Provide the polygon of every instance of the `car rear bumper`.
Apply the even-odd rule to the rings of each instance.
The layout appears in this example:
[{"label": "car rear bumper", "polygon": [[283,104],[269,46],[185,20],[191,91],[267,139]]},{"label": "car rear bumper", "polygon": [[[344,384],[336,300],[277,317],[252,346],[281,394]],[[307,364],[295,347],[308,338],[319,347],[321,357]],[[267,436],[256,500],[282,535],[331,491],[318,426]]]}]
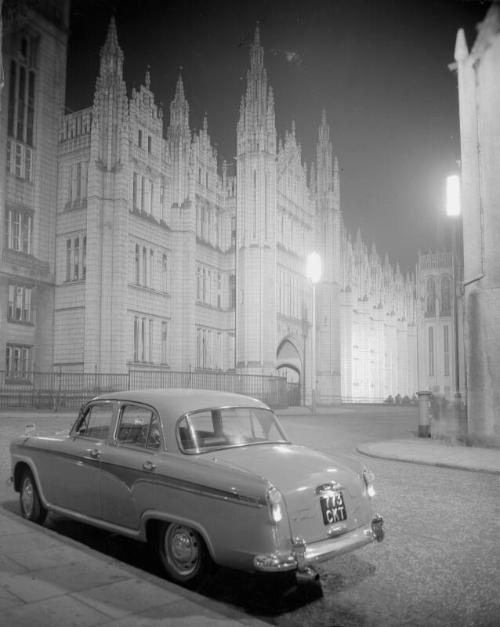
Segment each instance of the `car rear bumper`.
[{"label": "car rear bumper", "polygon": [[370,526],[359,528],[340,536],[309,544],[299,538],[295,539],[293,551],[286,553],[277,553],[254,556],[254,566],[257,570],[265,572],[275,572],[295,570],[304,571],[310,567],[339,555],[355,550],[375,541],[382,541],[384,536],[383,517],[377,514],[372,520]]}]

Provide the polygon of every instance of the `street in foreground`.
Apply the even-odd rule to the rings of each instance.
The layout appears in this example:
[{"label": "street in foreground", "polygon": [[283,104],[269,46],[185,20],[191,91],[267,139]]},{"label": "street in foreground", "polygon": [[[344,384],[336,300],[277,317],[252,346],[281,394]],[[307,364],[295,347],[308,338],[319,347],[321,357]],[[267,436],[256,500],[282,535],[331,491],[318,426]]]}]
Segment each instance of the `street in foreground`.
[{"label": "street in foreground", "polygon": [[[259,585],[258,579],[244,574],[221,570],[201,589],[203,595],[238,607],[275,625],[335,626],[376,625],[498,625],[500,580],[498,535],[500,524],[500,481],[498,476],[367,458],[355,452],[356,444],[390,438],[407,437],[416,430],[416,412],[414,408],[346,407],[318,416],[282,416],[281,421],[292,440],[335,455],[341,452],[358,458],[375,472],[377,493],[374,506],[386,519],[386,538],[384,542],[338,558],[321,566],[321,585],[302,585],[285,590],[280,596],[268,586]],[[52,515],[46,524],[61,533],[155,574],[161,574],[156,561],[144,551],[143,545]],[[2,474],[0,497],[3,508],[18,511],[13,493],[4,485],[8,472],[7,444],[11,437],[23,429],[23,419],[3,416],[0,425],[0,467]],[[47,415],[37,419],[39,428],[60,430],[69,426],[71,418]]]}]

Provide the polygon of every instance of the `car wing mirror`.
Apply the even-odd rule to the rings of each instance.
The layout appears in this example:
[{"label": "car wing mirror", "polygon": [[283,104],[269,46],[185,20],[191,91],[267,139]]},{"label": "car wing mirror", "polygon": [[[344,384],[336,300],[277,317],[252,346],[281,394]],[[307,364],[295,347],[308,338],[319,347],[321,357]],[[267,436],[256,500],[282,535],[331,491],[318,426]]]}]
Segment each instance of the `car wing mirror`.
[{"label": "car wing mirror", "polygon": [[36,428],[35,424],[26,424],[25,426],[24,435],[28,437],[29,437],[35,433],[36,432]]}]

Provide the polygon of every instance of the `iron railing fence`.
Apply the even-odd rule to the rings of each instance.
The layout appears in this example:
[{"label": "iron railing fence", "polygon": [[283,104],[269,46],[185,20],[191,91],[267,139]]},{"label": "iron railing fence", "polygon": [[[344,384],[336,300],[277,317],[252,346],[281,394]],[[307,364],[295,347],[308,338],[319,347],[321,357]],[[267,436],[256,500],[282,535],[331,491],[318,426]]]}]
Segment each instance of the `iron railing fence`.
[{"label": "iron railing fence", "polygon": [[98,395],[108,392],[135,389],[166,388],[178,387],[208,389],[235,392],[259,398],[274,408],[283,408],[300,404],[300,387],[298,383],[288,383],[284,377],[274,376],[246,375],[234,373],[199,371],[163,371],[131,370],[127,373],[80,373],[56,371],[52,372],[34,372],[29,377],[21,378],[7,377],[5,371],[0,371],[0,407],[29,407],[55,409],[60,408],[78,408],[85,402]]}]

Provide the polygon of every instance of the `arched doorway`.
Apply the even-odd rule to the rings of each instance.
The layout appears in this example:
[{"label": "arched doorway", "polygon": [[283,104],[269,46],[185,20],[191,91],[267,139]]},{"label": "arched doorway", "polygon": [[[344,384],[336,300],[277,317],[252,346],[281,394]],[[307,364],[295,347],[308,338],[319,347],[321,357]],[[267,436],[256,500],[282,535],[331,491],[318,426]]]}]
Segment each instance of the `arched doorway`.
[{"label": "arched doorway", "polygon": [[297,392],[294,404],[303,404],[304,373],[303,356],[303,340],[292,336],[288,336],[282,339],[278,346],[276,360],[276,368],[282,376],[285,375],[292,391],[296,385]]}]

